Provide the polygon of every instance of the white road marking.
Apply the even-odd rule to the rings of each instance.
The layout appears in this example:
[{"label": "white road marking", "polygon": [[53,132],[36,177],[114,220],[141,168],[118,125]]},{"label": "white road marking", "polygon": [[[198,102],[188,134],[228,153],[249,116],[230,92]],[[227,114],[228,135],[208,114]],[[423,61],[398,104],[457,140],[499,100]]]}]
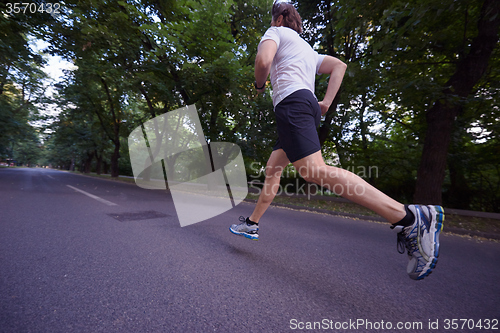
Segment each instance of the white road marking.
[{"label": "white road marking", "polygon": [[56,179],[55,178],[49,175],[46,176],[50,178],[52,179]]},{"label": "white road marking", "polygon": [[84,191],[69,185],[66,186],[70,188],[71,188],[83,194],[101,202],[107,205],[112,206],[116,206],[118,205],[112,202],[111,202],[99,197]]}]

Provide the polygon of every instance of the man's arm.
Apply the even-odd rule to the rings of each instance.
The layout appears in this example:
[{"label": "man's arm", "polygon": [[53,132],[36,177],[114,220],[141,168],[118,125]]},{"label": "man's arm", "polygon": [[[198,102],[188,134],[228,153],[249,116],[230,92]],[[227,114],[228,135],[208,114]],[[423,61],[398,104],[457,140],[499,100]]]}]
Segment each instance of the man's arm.
[{"label": "man's arm", "polygon": [[330,56],[325,56],[321,65],[318,72],[321,74],[330,74],[330,77],[326,93],[324,98],[319,104],[323,115],[327,112],[335,97],[339,89],[345,73],[347,65],[340,60],[334,57]]},{"label": "man's arm", "polygon": [[275,41],[269,39],[264,41],[260,44],[258,52],[256,56],[255,63],[255,81],[257,87],[264,87],[264,88],[257,91],[261,92],[265,90],[265,85],[267,78],[270,72],[272,62],[277,51],[277,45]]}]

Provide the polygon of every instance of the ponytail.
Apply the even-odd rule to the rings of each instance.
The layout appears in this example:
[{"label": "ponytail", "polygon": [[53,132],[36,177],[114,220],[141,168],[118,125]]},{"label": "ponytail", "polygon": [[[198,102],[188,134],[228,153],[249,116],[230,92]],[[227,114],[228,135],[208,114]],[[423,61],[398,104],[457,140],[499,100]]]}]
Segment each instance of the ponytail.
[{"label": "ponytail", "polygon": [[276,22],[279,16],[283,16],[283,26],[290,28],[294,30],[299,34],[303,32],[302,25],[302,21],[300,16],[294,6],[288,3],[282,2],[278,2],[273,5],[272,10],[272,19]]}]

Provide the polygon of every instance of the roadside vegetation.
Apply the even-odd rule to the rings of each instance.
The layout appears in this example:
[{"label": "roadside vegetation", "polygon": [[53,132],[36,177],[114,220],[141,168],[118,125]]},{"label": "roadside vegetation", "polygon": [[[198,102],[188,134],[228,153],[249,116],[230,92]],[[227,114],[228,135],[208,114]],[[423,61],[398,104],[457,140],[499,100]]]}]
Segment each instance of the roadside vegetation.
[{"label": "roadside vegetation", "polygon": [[[132,176],[127,139],[130,132],[152,118],[186,105],[196,104],[207,142],[233,142],[241,147],[249,179],[262,179],[260,166],[264,166],[276,139],[274,118],[269,85],[266,93],[257,95],[253,87],[253,68],[257,46],[270,21],[271,0],[156,0],[134,0],[112,1],[68,0],[63,3],[60,13],[10,11],[5,3],[0,4],[1,49],[0,58],[0,162],[28,166],[36,165],[88,173]],[[358,173],[369,169],[361,177],[400,202],[441,203],[444,207],[500,213],[500,46],[498,39],[500,20],[500,2],[496,0],[418,0],[400,1],[336,0],[332,1],[294,1],[305,22],[303,37],[321,53],[338,57],[349,66],[340,91],[318,130],[325,159],[330,163]],[[49,54],[60,56],[71,64],[58,81],[50,81],[44,71]],[[327,86],[328,76],[317,80],[316,94],[321,99]],[[36,41],[44,41],[41,52],[33,50]]]}]

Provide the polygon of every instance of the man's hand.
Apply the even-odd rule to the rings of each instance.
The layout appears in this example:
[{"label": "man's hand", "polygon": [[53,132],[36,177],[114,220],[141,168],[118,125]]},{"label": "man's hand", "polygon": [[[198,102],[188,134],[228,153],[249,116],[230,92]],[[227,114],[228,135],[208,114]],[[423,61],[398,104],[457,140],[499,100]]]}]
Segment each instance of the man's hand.
[{"label": "man's hand", "polygon": [[330,77],[326,93],[322,101],[319,102],[323,116],[327,112],[335,97],[338,92],[344,75],[346,70],[347,65],[340,60],[334,57],[330,56],[326,56],[323,60],[318,72],[321,74],[329,74]]},{"label": "man's hand", "polygon": [[254,83],[254,88],[255,88],[257,92],[257,96],[259,93],[263,93],[265,91],[267,82],[266,82],[259,88],[256,81]]},{"label": "man's hand", "polygon": [[321,109],[321,114],[322,116],[326,114],[326,113],[329,109],[330,105],[323,101],[322,101],[318,102],[318,103]]}]

